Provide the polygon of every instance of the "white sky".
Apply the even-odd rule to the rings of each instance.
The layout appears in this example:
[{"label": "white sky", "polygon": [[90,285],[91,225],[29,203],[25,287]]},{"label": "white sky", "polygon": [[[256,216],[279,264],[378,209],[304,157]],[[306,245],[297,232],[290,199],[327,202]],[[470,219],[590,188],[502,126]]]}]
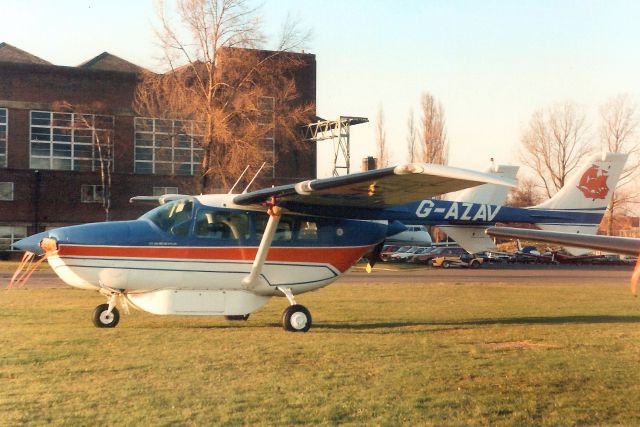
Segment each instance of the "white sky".
[{"label": "white sky", "polygon": [[[629,93],[637,103],[640,98],[640,56],[637,45],[640,41],[640,1],[541,0],[515,1],[301,0],[265,0],[262,6],[267,32],[274,33],[289,12],[314,32],[306,52],[317,55],[317,110],[320,117],[331,118],[343,115],[368,117],[372,123],[352,128],[352,171],[359,171],[362,157],[375,154],[374,122],[378,108],[382,106],[386,119],[385,126],[393,163],[406,161],[406,123],[410,107],[417,112],[421,92],[430,91],[444,106],[450,145],[450,165],[483,170],[492,156],[500,163],[517,163],[520,133],[534,111],[568,99],[577,103],[587,112],[594,137],[597,130],[597,109],[607,98],[620,93]],[[158,53],[153,36],[154,4],[149,0],[66,0],[62,1],[28,0],[0,0],[1,15],[0,40],[59,65],[76,65],[106,51],[151,69],[158,69]],[[319,148],[319,176],[327,176],[331,169],[331,142],[323,142]]]}]

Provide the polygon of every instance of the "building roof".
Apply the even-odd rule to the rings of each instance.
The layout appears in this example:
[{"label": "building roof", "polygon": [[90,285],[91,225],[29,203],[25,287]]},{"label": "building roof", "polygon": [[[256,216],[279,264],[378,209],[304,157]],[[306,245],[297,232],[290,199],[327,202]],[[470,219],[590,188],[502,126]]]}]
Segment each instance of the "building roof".
[{"label": "building roof", "polygon": [[111,54],[107,52],[104,52],[99,55],[79,65],[78,68],[108,71],[115,71],[135,73],[142,72],[144,68]]},{"label": "building roof", "polygon": [[50,65],[50,62],[17,48],[5,42],[0,42],[0,62],[24,63],[27,64],[39,64]]}]

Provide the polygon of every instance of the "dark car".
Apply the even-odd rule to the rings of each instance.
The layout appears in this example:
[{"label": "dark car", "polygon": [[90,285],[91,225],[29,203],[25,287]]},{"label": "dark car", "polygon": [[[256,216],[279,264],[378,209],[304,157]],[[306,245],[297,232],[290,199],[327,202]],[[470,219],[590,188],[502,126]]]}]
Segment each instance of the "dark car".
[{"label": "dark car", "polygon": [[458,247],[437,247],[437,248],[427,253],[421,254],[414,257],[415,259],[411,262],[426,264],[431,264],[432,260],[437,257],[446,257],[450,256],[459,257],[469,256],[468,252],[462,248]]}]

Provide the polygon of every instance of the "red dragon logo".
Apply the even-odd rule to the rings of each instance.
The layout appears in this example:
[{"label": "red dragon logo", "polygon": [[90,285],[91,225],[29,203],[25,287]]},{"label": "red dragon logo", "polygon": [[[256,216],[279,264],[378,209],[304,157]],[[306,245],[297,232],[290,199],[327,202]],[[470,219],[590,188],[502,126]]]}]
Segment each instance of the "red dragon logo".
[{"label": "red dragon logo", "polygon": [[599,167],[594,164],[582,176],[577,187],[580,191],[584,194],[585,198],[598,199],[603,199],[607,196],[609,189],[606,184],[608,175],[608,171]]}]

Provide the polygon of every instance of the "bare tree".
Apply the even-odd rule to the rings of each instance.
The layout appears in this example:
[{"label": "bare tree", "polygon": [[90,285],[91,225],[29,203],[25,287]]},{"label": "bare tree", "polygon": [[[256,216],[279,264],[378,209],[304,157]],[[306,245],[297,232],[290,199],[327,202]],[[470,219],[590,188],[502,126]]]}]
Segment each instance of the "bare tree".
[{"label": "bare tree", "polygon": [[423,161],[430,163],[443,164],[448,164],[448,148],[444,112],[442,105],[429,93],[423,93],[421,100],[422,115],[420,124],[421,128],[420,133],[420,139],[422,143],[422,155]]},{"label": "bare tree", "polygon": [[380,104],[376,117],[376,137],[377,159],[377,167],[380,168],[388,166],[388,151],[386,145],[386,134],[384,120],[384,112],[382,107]]},{"label": "bare tree", "polygon": [[418,152],[418,138],[417,131],[415,123],[415,115],[413,109],[410,109],[409,114],[407,121],[407,138],[406,136],[408,154],[409,158],[409,162],[414,162],[418,160],[419,153]]},{"label": "bare tree", "polygon": [[[259,143],[266,140],[299,141],[299,125],[309,122],[316,106],[304,104],[300,101],[296,83],[297,74],[306,64],[303,56],[287,53],[289,49],[301,47],[307,34],[302,32],[291,21],[285,24],[277,51],[256,50],[265,40],[261,28],[258,9],[252,8],[248,0],[177,0],[175,14],[179,23],[172,22],[164,4],[160,3],[158,10],[160,26],[156,33],[164,49],[164,60],[170,71],[162,75],[147,73],[136,91],[136,108],[139,112],[156,117],[193,120],[197,125],[202,151],[199,185],[202,192],[215,188],[229,188],[232,176],[237,176],[247,164],[257,166],[269,157],[269,149]],[[279,144],[279,150],[284,151],[293,147]]]},{"label": "bare tree", "polygon": [[640,172],[640,141],[636,132],[639,122],[636,105],[626,93],[611,98],[604,104],[600,108],[601,123],[600,128],[600,138],[602,147],[605,151],[627,153],[629,157],[615,191],[609,203],[606,224],[607,235],[613,234],[616,212],[631,202],[638,199],[638,189],[633,187],[632,183],[636,182]]},{"label": "bare tree", "polygon": [[534,113],[531,118],[528,126],[521,136],[521,143],[520,160],[526,165],[531,168],[539,180],[546,196],[550,197],[563,186],[566,178],[579,164],[585,155],[589,153],[590,147],[584,113],[574,103],[567,102],[553,106],[546,110],[541,110]]},{"label": "bare tree", "polygon": [[533,179],[529,178],[518,179],[518,186],[510,192],[507,199],[506,206],[513,207],[526,207],[533,206],[541,202],[539,194],[536,188],[536,185]]},{"label": "bare tree", "polygon": [[77,170],[96,171],[100,173],[101,193],[97,194],[105,212],[105,220],[110,221],[111,194],[114,152],[114,118],[101,102],[97,102],[86,105],[74,105],[64,100],[53,104],[55,110],[72,114],[71,126],[74,134],[74,148],[78,157],[83,156],[88,160],[76,160]]}]

